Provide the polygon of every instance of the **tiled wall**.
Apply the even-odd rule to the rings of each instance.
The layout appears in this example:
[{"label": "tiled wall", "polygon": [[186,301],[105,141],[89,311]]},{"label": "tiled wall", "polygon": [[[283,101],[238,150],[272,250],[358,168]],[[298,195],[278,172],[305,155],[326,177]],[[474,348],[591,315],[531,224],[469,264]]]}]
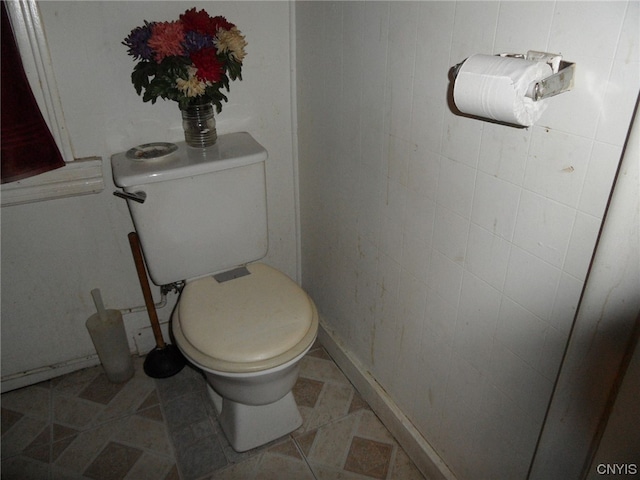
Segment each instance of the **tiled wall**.
[{"label": "tiled wall", "polygon": [[[301,2],[296,5],[296,44],[303,282],[329,325],[374,376],[460,478],[525,478],[581,291],[638,92],[639,82],[638,2],[371,2]],[[534,128],[519,129],[455,115],[450,108],[448,69],[474,53],[522,52],[532,49],[557,53],[578,64],[574,90],[550,99],[548,109]]]}]

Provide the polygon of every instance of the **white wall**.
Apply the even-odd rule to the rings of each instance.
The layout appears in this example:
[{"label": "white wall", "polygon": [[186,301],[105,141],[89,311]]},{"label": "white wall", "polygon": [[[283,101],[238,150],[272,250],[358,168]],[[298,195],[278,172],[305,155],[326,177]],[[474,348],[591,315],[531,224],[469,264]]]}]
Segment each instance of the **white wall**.
[{"label": "white wall", "polygon": [[[218,134],[248,130],[270,153],[267,170],[270,234],[270,247],[266,261],[295,278],[297,242],[292,138],[289,5],[285,2],[43,2],[39,4],[67,126],[76,157],[102,156],[106,188],[101,194],[2,208],[2,366],[3,388],[9,385],[4,379],[43,368],[47,377],[61,370],[48,371],[51,365],[71,364],[95,353],[84,323],[94,310],[90,294],[91,288],[101,288],[107,309],[140,306],[143,302],[126,235],[133,230],[125,202],[113,196],[110,163],[110,155],[146,142],[183,140],[180,114],[176,103],[159,100],[155,105],[143,103],[131,84],[130,75],[135,63],[121,43],[133,28],[143,24],[143,20],[174,20],[189,7],[204,8],[212,15],[224,15],[245,34],[248,44],[242,81],[232,82],[228,102],[217,117]],[[138,330],[149,324],[145,313],[125,316],[126,327],[132,340]],[[169,306],[158,313],[162,321],[168,320],[173,302],[172,296]]]},{"label": "white wall", "polygon": [[[617,2],[303,2],[296,4],[297,84],[303,285],[312,293],[327,324],[390,395],[459,478],[525,478],[530,463],[577,306],[639,88],[638,2]],[[560,53],[578,65],[574,90],[549,100],[550,107],[533,129],[518,129],[454,115],[448,105],[448,69],[474,53],[525,52],[529,49]]]}]

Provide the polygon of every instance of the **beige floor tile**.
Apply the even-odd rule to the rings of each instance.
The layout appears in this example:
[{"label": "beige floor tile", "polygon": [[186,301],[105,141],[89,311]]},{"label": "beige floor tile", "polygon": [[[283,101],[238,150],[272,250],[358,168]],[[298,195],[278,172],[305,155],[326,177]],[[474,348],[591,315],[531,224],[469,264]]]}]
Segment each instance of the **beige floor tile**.
[{"label": "beige floor tile", "polygon": [[51,468],[51,480],[85,480],[87,478],[77,473],[72,472],[58,466],[52,465]]},{"label": "beige floor tile", "polygon": [[1,428],[0,430],[3,435],[19,420],[25,415],[19,412],[14,411],[7,408],[1,408]]},{"label": "beige floor tile", "polygon": [[390,480],[424,480],[423,476],[412,461],[402,449],[398,447],[390,476]]},{"label": "beige floor tile", "polygon": [[268,453],[277,454],[284,456],[288,456],[298,460],[302,460],[303,458],[294,441],[291,437],[287,437],[287,439],[270,447],[266,450]]},{"label": "beige floor tile", "polygon": [[121,480],[130,470],[143,454],[142,450],[132,447],[114,442],[109,442],[96,458],[92,462],[83,473],[83,475],[95,480]]},{"label": "beige floor tile", "polygon": [[344,470],[360,474],[380,480],[386,480],[388,474],[391,468],[391,464],[395,448],[392,444],[380,442],[355,436],[352,439],[347,458],[344,464]]},{"label": "beige floor tile", "polygon": [[258,466],[258,472],[254,478],[257,480],[314,480],[313,474],[304,460],[297,460],[291,457],[278,455],[265,452],[262,456],[261,460]]},{"label": "beige floor tile", "polygon": [[306,431],[314,429],[347,415],[354,391],[352,385],[339,385],[330,383],[326,383],[323,388],[312,414],[309,417],[308,422],[305,428]]},{"label": "beige floor tile", "polygon": [[71,443],[75,440],[75,436],[71,436],[73,437],[68,437],[53,443],[51,446],[51,452],[50,463],[55,462]]},{"label": "beige floor tile", "polygon": [[139,410],[148,408],[154,406],[159,405],[160,401],[157,391],[156,392],[155,387],[147,396],[140,406],[139,405]]},{"label": "beige floor tile", "polygon": [[394,438],[387,429],[373,412],[369,410],[360,412],[360,422],[356,433],[360,436],[388,443],[396,443]]},{"label": "beige floor tile", "polygon": [[345,471],[339,468],[328,467],[321,465],[312,465],[312,470],[316,480],[366,480],[366,478],[361,475],[350,472]]},{"label": "beige floor tile", "polygon": [[322,346],[319,345],[315,346],[314,344],[314,348],[313,348],[308,352],[308,356],[311,357],[315,357],[330,361],[333,361],[326,351]]},{"label": "beige floor tile", "polygon": [[160,405],[156,405],[151,407],[137,411],[137,415],[156,421],[160,422],[164,422],[164,417],[162,413]]},{"label": "beige floor tile", "polygon": [[2,437],[1,448],[3,460],[11,456],[18,454],[30,445],[36,438],[40,436],[43,431],[48,424],[44,420],[23,416],[20,420],[13,425]]},{"label": "beige floor tile", "polygon": [[370,410],[370,409],[369,405],[365,402],[357,391],[356,392],[355,390],[354,395],[349,408],[349,413],[355,412],[361,410]]},{"label": "beige floor tile", "polygon": [[48,465],[42,463],[22,456],[17,456],[2,462],[2,480],[42,480],[48,478]]},{"label": "beige floor tile", "polygon": [[176,465],[174,465],[169,471],[165,477],[164,476],[164,480],[181,480],[180,477],[178,469]]},{"label": "beige floor tile", "polygon": [[293,434],[293,436],[298,447],[304,456],[308,456],[310,453],[317,434],[317,430],[311,430],[313,431],[298,434],[297,432]]},{"label": "beige floor tile", "polygon": [[313,444],[307,457],[312,464],[318,464],[335,467],[342,467],[346,458],[354,430],[357,427],[358,419],[356,415],[351,415],[318,428]]},{"label": "beige floor tile", "polygon": [[94,424],[95,420],[105,407],[102,405],[74,397],[58,395],[54,395],[53,404],[53,420],[57,423],[67,426],[80,429],[86,428]]},{"label": "beige floor tile", "polygon": [[305,377],[299,377],[292,391],[297,405],[300,407],[309,407],[314,408],[322,390],[324,383],[316,380],[309,379]]},{"label": "beige floor tile", "polygon": [[101,373],[92,380],[80,393],[78,397],[97,403],[100,403],[106,405],[125,387],[124,383],[117,384],[110,382],[105,374]]},{"label": "beige floor tile", "polygon": [[321,358],[305,356],[300,363],[300,376],[325,382],[330,382],[339,383],[345,385],[350,385],[350,383],[342,372],[333,361],[325,360]]},{"label": "beige floor tile", "polygon": [[50,388],[39,385],[35,385],[12,391],[2,395],[2,407],[13,411],[22,413],[31,417],[45,420],[49,420],[50,402]]},{"label": "beige floor tile", "polygon": [[137,373],[132,379],[128,381],[125,387],[115,396],[101,413],[97,416],[96,421],[100,423],[115,418],[135,412],[145,401],[149,394],[155,390],[155,386],[153,382],[149,377],[141,376]]},{"label": "beige floor tile", "polygon": [[53,390],[55,394],[77,395],[89,385],[103,370],[101,366],[97,366],[70,373],[51,381]]},{"label": "beige floor tile", "polygon": [[30,458],[35,459],[44,463],[50,463],[52,429],[50,425],[46,425],[41,432],[22,452],[22,454]]},{"label": "beige floor tile", "polygon": [[161,423],[134,415],[129,417],[123,422],[120,430],[111,437],[112,440],[131,445],[161,455],[168,456],[172,456],[172,449],[165,426]]},{"label": "beige floor tile", "polygon": [[166,458],[166,457],[154,455],[144,452],[124,478],[124,480],[153,480],[164,479],[169,473],[175,464],[175,463]]},{"label": "beige floor tile", "polygon": [[77,436],[73,442],[64,451],[55,462],[55,464],[72,472],[80,473],[84,471],[92,461],[105,446],[115,431],[118,431],[126,420],[121,419],[83,432]]},{"label": "beige floor tile", "polygon": [[261,459],[261,455],[256,455],[236,464],[214,473],[211,478],[213,480],[252,480],[254,479],[258,469],[258,465]]},{"label": "beige floor tile", "polygon": [[57,441],[71,437],[76,435],[80,432],[78,430],[60,425],[54,423],[52,430],[52,441]]},{"label": "beige floor tile", "polygon": [[297,430],[292,433],[294,435],[298,435],[310,430],[309,426],[314,412],[313,408],[309,407],[301,406],[297,406],[303,420],[302,424]]}]

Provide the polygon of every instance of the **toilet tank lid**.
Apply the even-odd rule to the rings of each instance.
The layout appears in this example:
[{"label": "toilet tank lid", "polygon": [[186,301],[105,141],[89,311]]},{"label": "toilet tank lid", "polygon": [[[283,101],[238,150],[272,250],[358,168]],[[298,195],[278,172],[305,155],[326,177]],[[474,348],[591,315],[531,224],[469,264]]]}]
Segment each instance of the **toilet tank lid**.
[{"label": "toilet tank lid", "polygon": [[126,152],[116,154],[111,157],[112,170],[114,182],[117,186],[123,188],[188,177],[266,161],[268,155],[266,149],[260,144],[247,132],[238,132],[218,136],[216,144],[205,149],[201,149],[189,147],[183,142],[177,143],[178,149],[173,155],[164,158],[145,161],[138,161],[132,160],[126,156]]}]

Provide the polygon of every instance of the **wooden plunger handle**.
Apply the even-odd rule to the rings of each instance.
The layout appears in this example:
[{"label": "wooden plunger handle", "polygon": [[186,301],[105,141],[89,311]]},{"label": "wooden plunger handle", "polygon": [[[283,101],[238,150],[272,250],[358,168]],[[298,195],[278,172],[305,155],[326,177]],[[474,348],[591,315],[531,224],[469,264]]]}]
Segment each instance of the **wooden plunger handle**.
[{"label": "wooden plunger handle", "polygon": [[139,239],[137,233],[131,231],[128,236],[136,268],[143,294],[151,325],[154,335],[157,347],[160,349],[165,348],[166,345],[163,338],[153,299],[148,280]]}]

